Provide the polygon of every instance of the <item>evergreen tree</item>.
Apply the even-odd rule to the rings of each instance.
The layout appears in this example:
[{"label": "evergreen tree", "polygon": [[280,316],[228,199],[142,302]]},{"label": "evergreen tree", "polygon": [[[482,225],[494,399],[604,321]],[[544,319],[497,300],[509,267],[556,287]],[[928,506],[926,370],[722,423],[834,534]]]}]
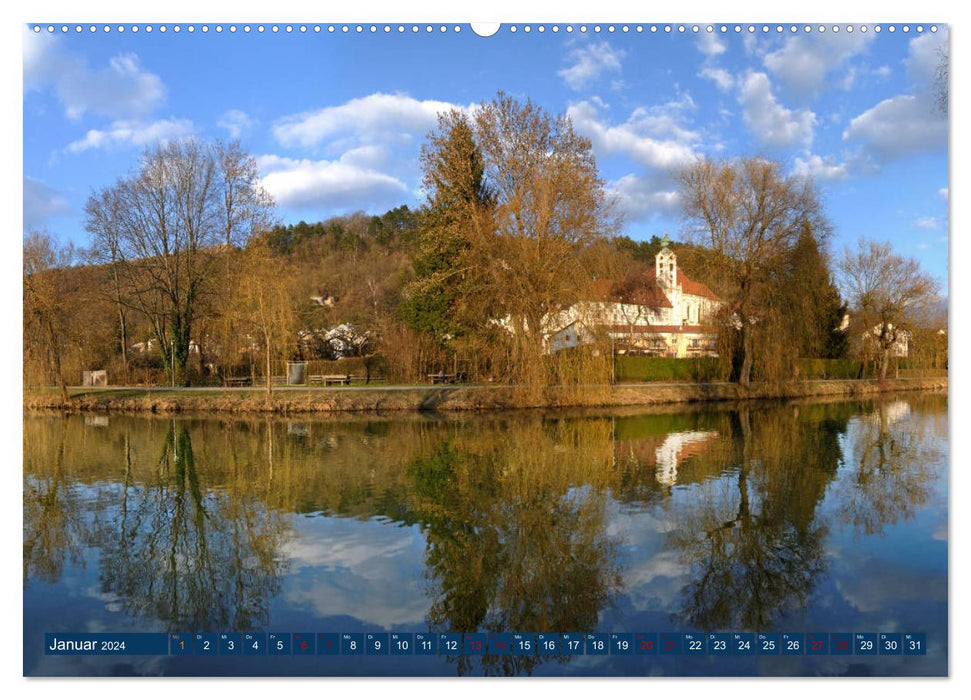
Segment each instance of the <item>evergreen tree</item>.
[{"label": "evergreen tree", "polygon": [[790,254],[788,280],[785,290],[792,313],[791,319],[795,326],[801,356],[815,358],[840,358],[845,356],[848,348],[847,334],[839,329],[847,309],[833,280],[828,259],[820,249],[816,234],[809,223],[805,222],[801,228],[799,236]]},{"label": "evergreen tree", "polygon": [[427,206],[422,211],[418,228],[418,250],[413,261],[415,280],[408,286],[402,305],[403,319],[415,330],[429,333],[440,343],[464,333],[469,325],[464,307],[465,294],[464,285],[475,262],[470,254],[472,248],[471,235],[489,209],[491,198],[484,179],[484,165],[466,115],[454,111],[440,115],[438,129],[422,149],[421,162],[424,172],[423,183],[428,194]]}]

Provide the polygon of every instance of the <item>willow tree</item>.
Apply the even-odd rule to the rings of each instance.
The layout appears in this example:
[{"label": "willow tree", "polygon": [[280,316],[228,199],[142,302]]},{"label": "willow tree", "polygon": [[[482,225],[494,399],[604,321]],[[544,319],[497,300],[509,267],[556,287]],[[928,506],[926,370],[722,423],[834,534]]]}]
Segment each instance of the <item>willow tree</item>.
[{"label": "willow tree", "polygon": [[[686,168],[678,177],[682,205],[690,239],[711,249],[710,264],[730,319],[729,328],[734,327],[739,335],[740,366],[737,375],[739,384],[749,385],[756,360],[776,359],[791,350],[780,322],[787,312],[778,305],[787,261],[802,231],[807,227],[814,232],[826,232],[828,228],[820,202],[809,180],[784,175],[780,164],[760,158],[720,161],[705,158]],[[756,342],[760,334],[772,347]]]},{"label": "willow tree", "polygon": [[577,134],[567,115],[552,115],[530,100],[522,103],[500,92],[493,101],[480,105],[473,115],[474,137],[482,156],[484,179],[492,197],[491,226],[477,241],[478,298],[487,301],[512,334],[515,377],[534,385],[546,382],[544,357],[546,334],[556,329],[549,324],[559,311],[582,298],[593,279],[580,252],[611,235],[616,227],[589,140]]},{"label": "willow tree", "polygon": [[[284,362],[296,344],[297,321],[283,259],[273,253],[263,236],[256,236],[242,251],[234,252],[235,274],[227,282],[231,290],[227,313],[230,326],[236,328],[237,334],[228,336],[224,355],[242,346],[251,353],[261,355],[265,374],[265,388],[268,395],[272,393],[273,364],[275,360],[280,363]],[[235,341],[236,347],[227,345]]]},{"label": "willow tree", "polygon": [[231,246],[243,244],[253,232],[268,227],[273,202],[257,182],[253,160],[239,149],[238,144],[208,144],[193,140],[153,146],[144,152],[134,173],[90,197],[86,207],[88,232],[94,237],[95,247],[120,275],[125,294],[121,303],[146,317],[161,348],[163,360],[169,370],[185,370],[197,325],[204,308],[219,289],[218,279],[225,268],[218,263]]}]

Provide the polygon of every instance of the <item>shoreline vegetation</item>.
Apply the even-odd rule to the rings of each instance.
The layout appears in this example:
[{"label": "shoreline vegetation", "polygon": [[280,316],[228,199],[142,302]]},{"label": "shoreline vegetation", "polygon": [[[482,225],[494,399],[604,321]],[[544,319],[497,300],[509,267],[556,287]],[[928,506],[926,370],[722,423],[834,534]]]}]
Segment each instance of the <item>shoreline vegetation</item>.
[{"label": "shoreline vegetation", "polygon": [[734,383],[654,383],[572,387],[548,387],[540,390],[513,386],[468,386],[313,388],[280,389],[268,395],[261,389],[199,389],[139,388],[70,389],[66,399],[54,388],[25,389],[23,399],[24,413],[46,411],[171,414],[188,413],[297,415],[355,413],[488,411],[514,409],[589,408],[645,406],[811,398],[850,399],[887,393],[910,392],[948,392],[948,377],[875,380],[813,380],[782,383],[755,383],[745,386]]}]

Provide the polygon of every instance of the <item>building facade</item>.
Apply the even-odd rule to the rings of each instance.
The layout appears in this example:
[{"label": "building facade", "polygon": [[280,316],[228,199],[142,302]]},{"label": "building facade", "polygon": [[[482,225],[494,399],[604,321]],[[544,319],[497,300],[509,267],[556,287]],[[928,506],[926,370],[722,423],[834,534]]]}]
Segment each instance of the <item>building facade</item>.
[{"label": "building facade", "polygon": [[715,355],[715,335],[708,323],[722,302],[706,285],[689,279],[678,269],[677,258],[666,236],[655,259],[655,266],[631,287],[620,291],[612,281],[602,281],[593,300],[576,303],[548,323],[547,346],[549,352],[591,343],[596,339],[609,339],[618,354],[638,354],[678,358]]}]

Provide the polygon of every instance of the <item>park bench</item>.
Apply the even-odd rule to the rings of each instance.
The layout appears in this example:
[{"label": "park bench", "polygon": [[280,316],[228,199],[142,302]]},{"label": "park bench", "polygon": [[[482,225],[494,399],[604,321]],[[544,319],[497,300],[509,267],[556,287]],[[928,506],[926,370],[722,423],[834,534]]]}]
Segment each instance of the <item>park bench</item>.
[{"label": "park bench", "polygon": [[443,383],[441,384],[454,383],[456,380],[456,374],[450,374],[438,373],[436,374],[431,374],[427,375],[431,383],[434,384]]},{"label": "park bench", "polygon": [[349,385],[351,381],[351,375],[347,374],[331,374],[329,375],[322,375],[321,378],[325,386],[328,386],[333,384],[344,385]]},{"label": "park bench", "polygon": [[228,387],[233,387],[252,386],[252,377],[241,377],[227,377],[225,380],[225,385]]}]

